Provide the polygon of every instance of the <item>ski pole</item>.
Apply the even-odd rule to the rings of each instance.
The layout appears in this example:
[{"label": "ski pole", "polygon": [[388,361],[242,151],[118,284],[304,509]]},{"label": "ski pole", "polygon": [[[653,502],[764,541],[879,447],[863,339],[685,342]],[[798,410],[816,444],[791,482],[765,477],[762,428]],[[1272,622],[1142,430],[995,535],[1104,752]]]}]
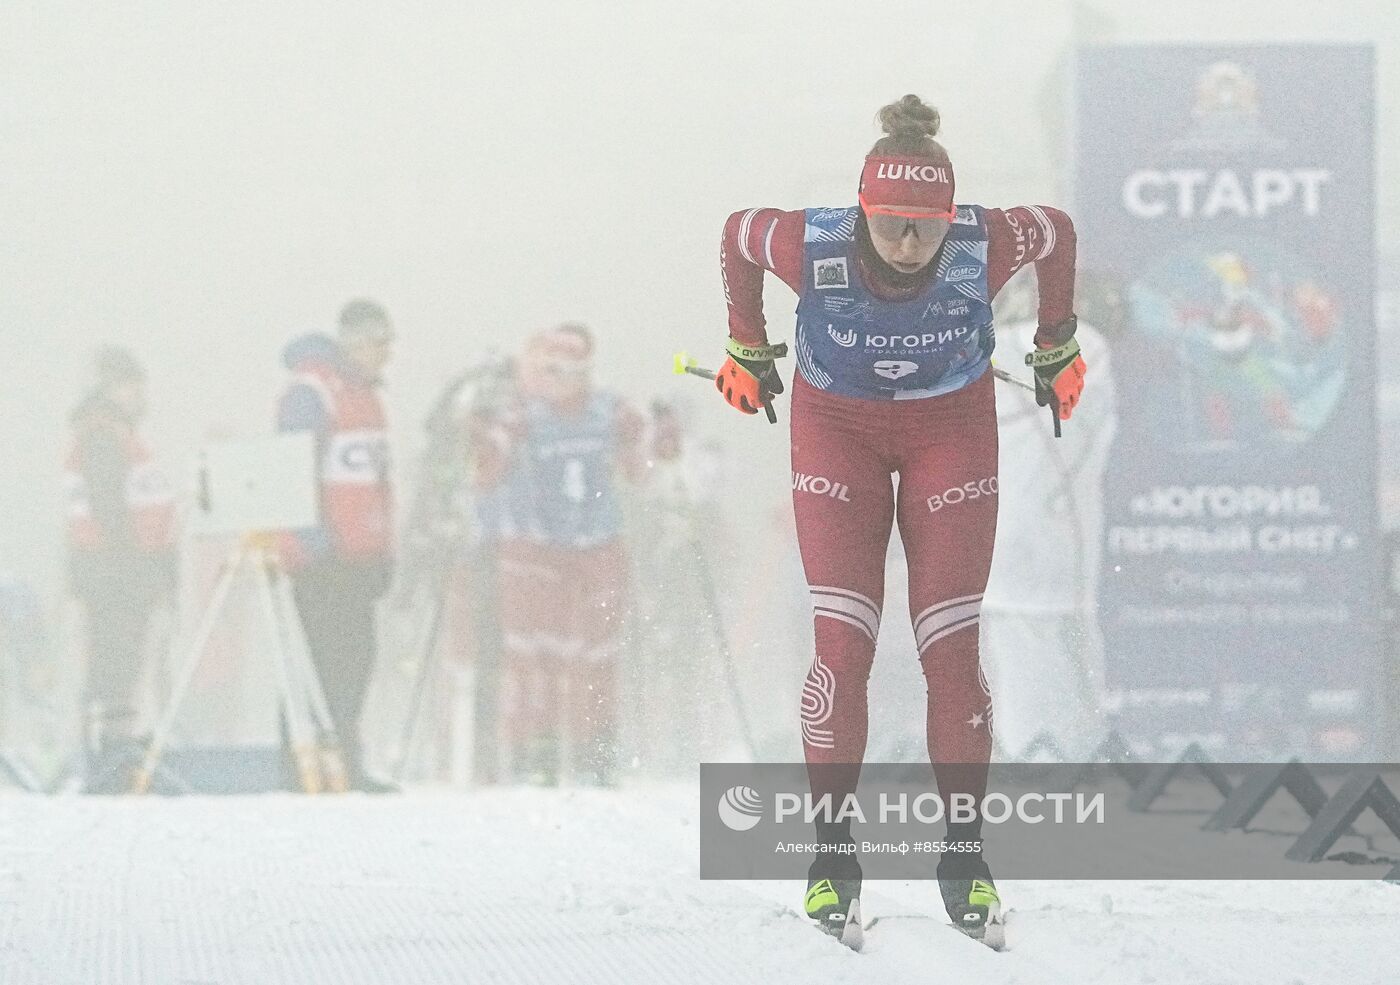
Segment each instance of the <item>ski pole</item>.
[{"label": "ski pole", "polygon": [[[712,381],[716,378],[716,372],[700,366],[682,350],[673,356],[673,372],[677,375],[689,374]],[[995,378],[1033,394],[1036,392],[1034,386],[993,365],[992,371]],[[1051,409],[1054,433],[1057,438],[1061,436],[1060,420],[1057,406],[1052,405]],[[765,401],[763,406],[770,423],[776,423],[776,415],[770,404]]]},{"label": "ski pole", "polygon": [[[1033,394],[1037,391],[1034,386],[1012,375],[1008,372],[993,365],[992,370],[994,377]],[[1058,400],[1052,396],[1050,407],[1055,438],[1061,437],[1061,423],[1058,411]]]},{"label": "ski pole", "polygon": [[994,377],[1014,386],[1015,386],[1034,394],[1035,390],[1034,386],[1012,375],[1007,371],[993,365],[992,370]]},{"label": "ski pole", "polygon": [[[682,375],[688,374],[712,381],[716,379],[717,375],[715,371],[700,366],[683,351],[675,354],[673,358],[673,374]],[[769,423],[773,425],[777,423],[776,413],[770,403],[765,400],[762,405]]]}]

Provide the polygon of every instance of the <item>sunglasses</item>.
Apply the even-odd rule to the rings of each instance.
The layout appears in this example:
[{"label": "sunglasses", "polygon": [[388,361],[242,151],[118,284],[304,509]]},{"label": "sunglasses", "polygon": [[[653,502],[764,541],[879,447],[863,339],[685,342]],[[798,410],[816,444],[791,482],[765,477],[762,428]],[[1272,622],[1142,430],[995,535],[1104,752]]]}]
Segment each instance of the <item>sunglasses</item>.
[{"label": "sunglasses", "polygon": [[900,241],[911,228],[918,239],[925,242],[941,239],[956,214],[953,210],[941,213],[920,212],[916,214],[867,205],[862,199],[861,203],[872,236],[883,240]]}]

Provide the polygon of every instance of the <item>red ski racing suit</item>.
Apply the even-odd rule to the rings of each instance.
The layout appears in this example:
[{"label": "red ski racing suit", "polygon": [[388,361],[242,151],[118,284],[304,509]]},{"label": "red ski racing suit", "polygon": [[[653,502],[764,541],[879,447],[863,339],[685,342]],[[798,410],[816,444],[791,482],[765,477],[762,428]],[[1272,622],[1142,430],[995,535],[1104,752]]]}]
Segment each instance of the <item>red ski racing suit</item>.
[{"label": "red ski racing suit", "polygon": [[[875,254],[859,208],[741,211],[728,217],[720,256],[732,338],[755,347],[767,342],[762,307],[763,271],[773,272],[799,296],[791,418],[792,489],[799,545],[814,610],[815,654],[801,693],[801,734],[816,796],[829,791],[839,798],[854,788],[867,739],[867,686],[883,609],[885,557],[892,524],[897,519],[909,566],[909,613],[928,690],[926,729],[928,749],[944,797],[963,790],[980,797],[986,768],[956,770],[949,764],[987,764],[992,746],[992,698],[979,664],[979,615],[992,557],[998,501],[998,453],[993,376],[987,371],[994,341],[990,302],[1015,271],[1033,262],[1038,270],[1041,326],[1059,326],[1071,313],[1075,255],[1074,227],[1063,211],[1035,206],[999,210],[958,205],[947,237],[927,269],[905,276],[884,265]],[[850,769],[812,770],[822,764],[853,764]]]}]

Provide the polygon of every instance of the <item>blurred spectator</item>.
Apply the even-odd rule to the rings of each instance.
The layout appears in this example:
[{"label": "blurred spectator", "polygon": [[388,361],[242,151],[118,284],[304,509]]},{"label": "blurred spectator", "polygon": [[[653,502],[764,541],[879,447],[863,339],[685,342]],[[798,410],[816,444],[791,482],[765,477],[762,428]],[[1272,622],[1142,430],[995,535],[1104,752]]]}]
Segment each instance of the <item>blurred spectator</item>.
[{"label": "blurred spectator", "polygon": [[96,793],[115,793],[127,789],[138,750],[134,735],[144,644],[150,618],[159,597],[173,586],[175,566],[172,544],[173,494],[137,429],[146,411],[146,373],[130,351],[114,346],[98,352],[96,385],[72,413],[73,443],[66,465],[70,572],[73,590],[85,610],[89,646],[85,690],[85,790]]},{"label": "blurred spectator", "polygon": [[395,789],[366,771],[360,731],[361,714],[376,658],[376,604],[392,580],[393,499],[385,413],[379,392],[382,372],[390,358],[394,333],[387,312],[374,301],[354,300],[342,308],[337,338],[318,333],[304,336],[287,345],[283,362],[294,375],[277,408],[278,429],[285,432],[312,431],[316,436],[321,508],[320,524],[283,539],[283,562],[292,577],[295,597],[309,646],[345,756],[351,788],[377,794]]}]

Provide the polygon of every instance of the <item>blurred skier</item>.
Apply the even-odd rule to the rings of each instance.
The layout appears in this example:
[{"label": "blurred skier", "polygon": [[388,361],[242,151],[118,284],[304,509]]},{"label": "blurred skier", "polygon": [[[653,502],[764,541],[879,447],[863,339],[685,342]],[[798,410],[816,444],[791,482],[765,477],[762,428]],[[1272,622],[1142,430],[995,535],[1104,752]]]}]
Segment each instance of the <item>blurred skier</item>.
[{"label": "blurred skier", "polygon": [[394,333],[387,312],[376,301],[351,300],[340,312],[338,338],[309,333],[287,345],[283,361],[293,376],[277,407],[278,430],[316,433],[321,504],[321,524],[283,539],[282,560],[292,577],[296,602],[310,649],[345,756],[351,788],[370,793],[393,792],[394,786],[371,775],[365,768],[360,731],[361,714],[376,659],[376,604],[391,583],[393,562],[393,503],[386,419],[379,392],[381,374],[390,359]]},{"label": "blurred skier", "polygon": [[134,355],[123,347],[102,348],[96,359],[97,384],[72,413],[74,440],[66,464],[70,575],[73,588],[86,613],[89,646],[84,697],[85,721],[85,790],[96,793],[125,792],[139,751],[135,730],[142,659],[150,617],[159,598],[174,586],[173,490],[137,429],[146,412],[146,372]]},{"label": "blurred skier", "polygon": [[616,768],[616,699],[621,627],[627,588],[627,566],[617,480],[638,478],[642,470],[642,417],[615,395],[591,384],[593,338],[586,326],[570,322],[530,338],[521,361],[516,404],[478,417],[475,427],[481,452],[477,477],[483,507],[499,544],[500,621],[504,650],[503,703],[512,773],[537,782],[554,782],[561,772],[587,782],[610,784]]},{"label": "blurred skier", "polygon": [[[912,94],[879,111],[884,133],[863,162],[857,206],[789,211],[760,207],[732,213],[724,228],[720,259],[731,335],[716,385],[730,405],[752,415],[785,389],[774,362],[787,348],[767,340],[762,304],[763,271],[771,271],[799,295],[791,425],[793,495],[798,541],[814,605],[815,656],[801,694],[801,730],[813,796],[832,795],[835,804],[855,789],[867,737],[867,685],[882,613],[885,548],[896,516],[909,564],[909,610],[928,690],[926,736],[941,795],[983,794],[992,743],[992,705],[978,654],[979,615],[995,538],[998,480],[996,408],[989,364],[994,342],[990,301],[1018,268],[1035,262],[1042,294],[1031,363],[1040,400],[1067,421],[1081,395],[1085,366],[1073,336],[1074,230],[1067,214],[1041,205],[998,210],[954,203],[954,168],[944,148],[935,140],[940,114]],[[992,943],[999,932],[999,897],[980,853],[944,854],[937,868],[945,907],[958,928]],[[858,947],[861,870],[855,856],[826,850],[811,867],[804,909],[826,929]],[[818,840],[830,846],[851,845],[849,823],[818,823]],[[949,841],[979,841],[980,821],[948,826]]]}]

